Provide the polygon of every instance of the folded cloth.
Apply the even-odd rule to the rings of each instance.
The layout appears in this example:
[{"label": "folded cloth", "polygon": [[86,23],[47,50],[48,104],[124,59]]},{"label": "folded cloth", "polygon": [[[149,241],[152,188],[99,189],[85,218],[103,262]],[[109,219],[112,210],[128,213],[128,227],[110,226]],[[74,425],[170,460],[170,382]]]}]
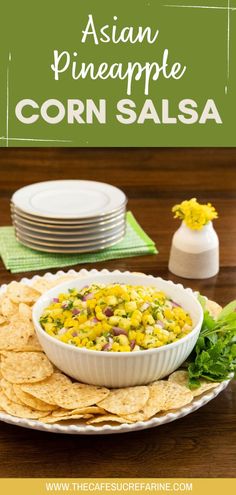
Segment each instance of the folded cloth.
[{"label": "folded cloth", "polygon": [[158,253],[155,244],[144,231],[135,219],[132,213],[128,211],[126,221],[127,225],[125,238],[122,241],[111,247],[98,252],[78,254],[67,254],[47,253],[34,250],[24,246],[15,239],[14,227],[0,227],[0,255],[5,266],[9,270],[13,273],[17,273],[31,271],[70,266],[78,264],[90,263],[115,259]]}]

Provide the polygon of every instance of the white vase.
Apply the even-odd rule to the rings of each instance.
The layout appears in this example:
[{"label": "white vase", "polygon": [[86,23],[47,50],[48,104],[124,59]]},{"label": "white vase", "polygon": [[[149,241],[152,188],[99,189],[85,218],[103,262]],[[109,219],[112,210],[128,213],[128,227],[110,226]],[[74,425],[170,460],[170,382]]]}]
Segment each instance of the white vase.
[{"label": "white vase", "polygon": [[212,222],[208,222],[201,230],[194,230],[189,228],[183,221],[179,229],[175,233],[172,239],[172,243],[169,262],[169,270],[174,274],[183,278],[200,279],[210,278],[216,275],[219,270],[219,241],[218,236],[213,226]]}]

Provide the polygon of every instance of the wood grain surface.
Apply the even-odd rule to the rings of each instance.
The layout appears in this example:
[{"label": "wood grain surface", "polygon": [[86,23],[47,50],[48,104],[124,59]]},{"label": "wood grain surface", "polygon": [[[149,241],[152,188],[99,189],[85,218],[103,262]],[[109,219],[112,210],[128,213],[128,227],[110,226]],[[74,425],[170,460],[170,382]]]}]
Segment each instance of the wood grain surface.
[{"label": "wood grain surface", "polygon": [[[39,149],[1,149],[0,150],[0,225],[10,225],[9,201],[12,194],[18,188],[33,182],[56,179],[87,179],[108,182],[122,188],[129,198],[129,207],[145,230],[156,242],[159,251],[159,255],[116,260],[94,264],[93,267],[102,268],[139,271],[161,276],[194,288],[223,305],[236,297],[236,149],[53,149],[49,148]],[[0,423],[0,477],[235,477],[236,439],[236,385],[234,381],[220,396],[200,410],[185,418],[155,429],[121,435],[84,437],[49,434],[25,429]],[[169,273],[167,269],[171,238],[179,223],[171,216],[171,206],[177,202],[195,196],[201,201],[211,201],[219,212],[219,219],[214,223],[220,238],[221,254],[221,269],[219,275],[207,280],[183,280]],[[0,262],[0,282],[5,283],[20,278],[26,274],[11,275]],[[89,264],[82,266],[89,269],[93,266]]]}]

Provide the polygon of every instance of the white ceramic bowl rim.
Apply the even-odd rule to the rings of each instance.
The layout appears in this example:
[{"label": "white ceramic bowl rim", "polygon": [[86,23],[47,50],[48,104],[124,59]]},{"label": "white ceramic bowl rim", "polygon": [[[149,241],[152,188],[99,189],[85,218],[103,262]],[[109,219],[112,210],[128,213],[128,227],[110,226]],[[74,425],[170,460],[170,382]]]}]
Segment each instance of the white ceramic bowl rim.
[{"label": "white ceramic bowl rim", "polygon": [[[175,348],[187,341],[197,332],[199,332],[199,323],[202,327],[203,317],[203,311],[201,305],[191,288],[185,288],[180,284],[174,284],[172,281],[163,279],[159,277],[154,277],[151,275],[142,274],[142,276],[150,279],[150,287],[151,285],[151,280],[157,282],[159,281],[168,283],[171,286],[186,292],[193,299],[195,304],[199,311],[200,317],[191,332],[176,342],[164,345],[158,348],[143,350],[133,351],[129,353],[125,352],[107,352],[77,347],[63,342],[49,335],[41,326],[36,314],[38,308],[44,301],[50,304],[51,299],[64,290],[65,291],[73,286],[74,283],[78,280],[86,285],[86,279],[94,276],[95,281],[96,283],[96,279],[105,275],[112,275],[122,277],[122,275],[130,275],[131,278],[137,276],[131,272],[119,272],[115,271],[106,273],[98,272],[93,275],[91,272],[82,278],[80,277],[74,279],[68,282],[65,282],[51,289],[43,294],[38,300],[33,307],[33,312],[32,314],[34,326],[39,333],[50,342],[52,342],[60,347],[68,350],[68,348],[72,349],[76,352],[86,354],[101,355],[108,358],[112,355],[114,359],[122,357],[136,358],[135,356],[149,353],[151,355],[160,352],[167,351],[170,349]],[[130,283],[130,285],[136,285],[131,283]]]}]

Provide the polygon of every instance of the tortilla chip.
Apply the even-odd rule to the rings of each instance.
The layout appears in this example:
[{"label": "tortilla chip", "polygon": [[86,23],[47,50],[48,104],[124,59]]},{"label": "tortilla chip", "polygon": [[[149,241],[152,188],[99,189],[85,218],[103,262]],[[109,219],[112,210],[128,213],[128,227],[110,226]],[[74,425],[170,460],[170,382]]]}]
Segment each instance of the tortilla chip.
[{"label": "tortilla chip", "polygon": [[20,322],[20,324],[25,326],[29,335],[33,335],[35,333],[35,329],[33,324],[31,320],[21,317],[18,311],[17,314],[12,316],[9,321],[9,326],[18,326]]},{"label": "tortilla chip", "polygon": [[[4,356],[2,357],[7,356],[8,356],[10,351],[6,351],[0,350],[0,356]],[[1,365],[0,367],[1,369]]]},{"label": "tortilla chip", "polygon": [[1,310],[1,314],[7,318],[8,318],[14,315],[18,312],[18,305],[13,303],[9,297],[8,297],[5,293],[1,299],[1,304],[0,308]]},{"label": "tortilla chip", "polygon": [[30,326],[25,321],[13,318],[15,319],[11,319],[10,324],[6,325],[0,327],[0,351],[9,351],[20,350],[26,345],[28,340],[31,333]]},{"label": "tortilla chip", "polygon": [[[169,381],[173,382],[186,387],[189,389],[188,384],[188,378],[189,380],[188,372],[184,370],[178,370],[169,376]],[[202,379],[201,378],[200,383],[201,383],[199,387],[194,389],[190,389],[194,397],[198,396],[206,392],[207,391],[212,389],[218,386],[220,384],[217,382],[213,382]]]},{"label": "tortilla chip", "polygon": [[54,287],[63,283],[64,282],[72,280],[79,277],[79,275],[66,275],[55,278],[54,278],[50,280],[40,277],[34,282],[32,287],[38,291],[42,294]]},{"label": "tortilla chip", "polygon": [[23,405],[23,404],[19,398],[16,395],[14,391],[13,384],[9,382],[3,378],[1,378],[0,385],[1,388],[4,393],[10,401]]},{"label": "tortilla chip", "polygon": [[97,404],[103,408],[107,411],[111,413],[116,414],[120,416],[126,416],[129,414],[137,412],[141,410],[147,402],[149,397],[149,388],[146,386],[139,386],[135,387],[130,387],[111,390],[109,396]]},{"label": "tortilla chip", "polygon": [[7,287],[7,294],[11,301],[16,304],[22,303],[29,304],[34,304],[40,296],[40,292],[35,289],[20,282],[12,281]]},{"label": "tortilla chip", "polygon": [[20,303],[18,309],[20,317],[27,320],[31,321],[32,319],[32,310],[30,306],[24,303]]},{"label": "tortilla chip", "polygon": [[108,414],[106,415],[98,416],[98,417],[91,419],[85,423],[89,424],[104,423],[110,422],[121,423],[132,423],[132,421],[117,415]]},{"label": "tortilla chip", "polygon": [[29,337],[27,342],[23,347],[23,344],[20,350],[26,352],[42,352],[43,350],[35,332],[34,333],[34,334]]},{"label": "tortilla chip", "polygon": [[37,419],[41,417],[45,416],[48,414],[47,412],[39,411],[30,408],[30,407],[22,405],[15,403],[7,398],[7,397],[1,389],[0,392],[0,407],[7,413],[13,416],[20,417],[20,418]]},{"label": "tortilla chip", "polygon": [[50,282],[46,279],[40,277],[33,283],[32,287],[36,290],[42,294],[50,289]]},{"label": "tortilla chip", "polygon": [[8,321],[8,319],[2,315],[0,313],[0,325],[6,324]]},{"label": "tortilla chip", "polygon": [[174,372],[168,377],[169,382],[170,381],[176,383],[183,386],[188,386],[188,382],[189,376],[188,371],[184,370],[178,370]]},{"label": "tortilla chip", "polygon": [[84,277],[80,274],[72,275],[68,275],[66,274],[52,280],[50,280],[50,288],[52,288],[62,284],[63,283],[70,281],[73,281],[75,279]]},{"label": "tortilla chip", "polygon": [[154,386],[150,385],[148,386],[149,390],[149,398],[148,400],[142,409],[135,413],[132,413],[128,415],[125,415],[125,418],[133,422],[144,421],[149,419],[162,410],[165,402],[165,397],[161,390],[165,388],[164,382],[159,382],[162,384],[157,388],[154,384]]},{"label": "tortilla chip", "polygon": [[218,382],[209,382],[205,380],[200,380],[201,384],[200,387],[199,387],[195,389],[191,389],[191,391],[193,395],[193,397],[196,397],[208,391],[217,387],[220,383]]},{"label": "tortilla chip", "polygon": [[48,412],[54,410],[58,406],[54,406],[40,400],[32,396],[26,392],[24,392],[18,384],[13,384],[13,389],[16,396],[23,404],[28,406],[34,409],[42,411],[46,411]]},{"label": "tortilla chip", "polygon": [[31,383],[38,382],[52,375],[53,371],[53,367],[52,365],[44,353],[40,352],[9,352],[8,355],[2,356],[1,365],[1,371],[4,378],[12,383]]},{"label": "tortilla chip", "polygon": [[214,319],[216,319],[219,315],[222,310],[222,307],[217,303],[213,301],[209,300],[207,300],[206,303],[206,308]]},{"label": "tortilla chip", "polygon": [[94,415],[99,414],[104,414],[106,413],[105,409],[102,408],[98,406],[87,406],[89,407],[78,408],[70,411],[71,416],[72,415],[77,414],[90,414]]},{"label": "tortilla chip", "polygon": [[108,388],[89,385],[76,382],[77,383],[70,384],[60,389],[58,388],[53,395],[54,399],[59,406],[66,409],[75,409],[89,406],[95,404],[103,399],[108,396],[109,392]]},{"label": "tortilla chip", "polygon": [[89,406],[87,407],[79,408],[71,410],[60,408],[54,411],[53,410],[52,416],[58,417],[63,416],[66,414],[72,416],[76,415],[77,414],[82,414],[82,415],[86,414],[90,414],[94,415],[99,414],[105,414],[106,411],[103,409],[97,406]]},{"label": "tortilla chip", "polygon": [[71,380],[65,375],[59,372],[55,372],[48,378],[42,381],[41,382],[21,385],[21,389],[31,395],[49,404],[53,405],[57,405],[54,399],[54,394],[56,390],[65,387],[69,384],[71,384]]},{"label": "tortilla chip", "polygon": [[71,415],[68,414],[60,417],[56,417],[51,415],[42,419],[42,422],[51,424],[56,423],[67,420],[72,420],[86,418],[84,419],[91,418],[92,415],[79,415],[79,414],[71,416]]},{"label": "tortilla chip", "polygon": [[162,411],[168,411],[168,410],[181,408],[189,403],[193,400],[193,395],[191,391],[186,387],[179,385],[176,383],[169,381],[160,380],[160,381],[155,382],[151,385],[156,388],[157,394],[163,395],[163,400]]}]

